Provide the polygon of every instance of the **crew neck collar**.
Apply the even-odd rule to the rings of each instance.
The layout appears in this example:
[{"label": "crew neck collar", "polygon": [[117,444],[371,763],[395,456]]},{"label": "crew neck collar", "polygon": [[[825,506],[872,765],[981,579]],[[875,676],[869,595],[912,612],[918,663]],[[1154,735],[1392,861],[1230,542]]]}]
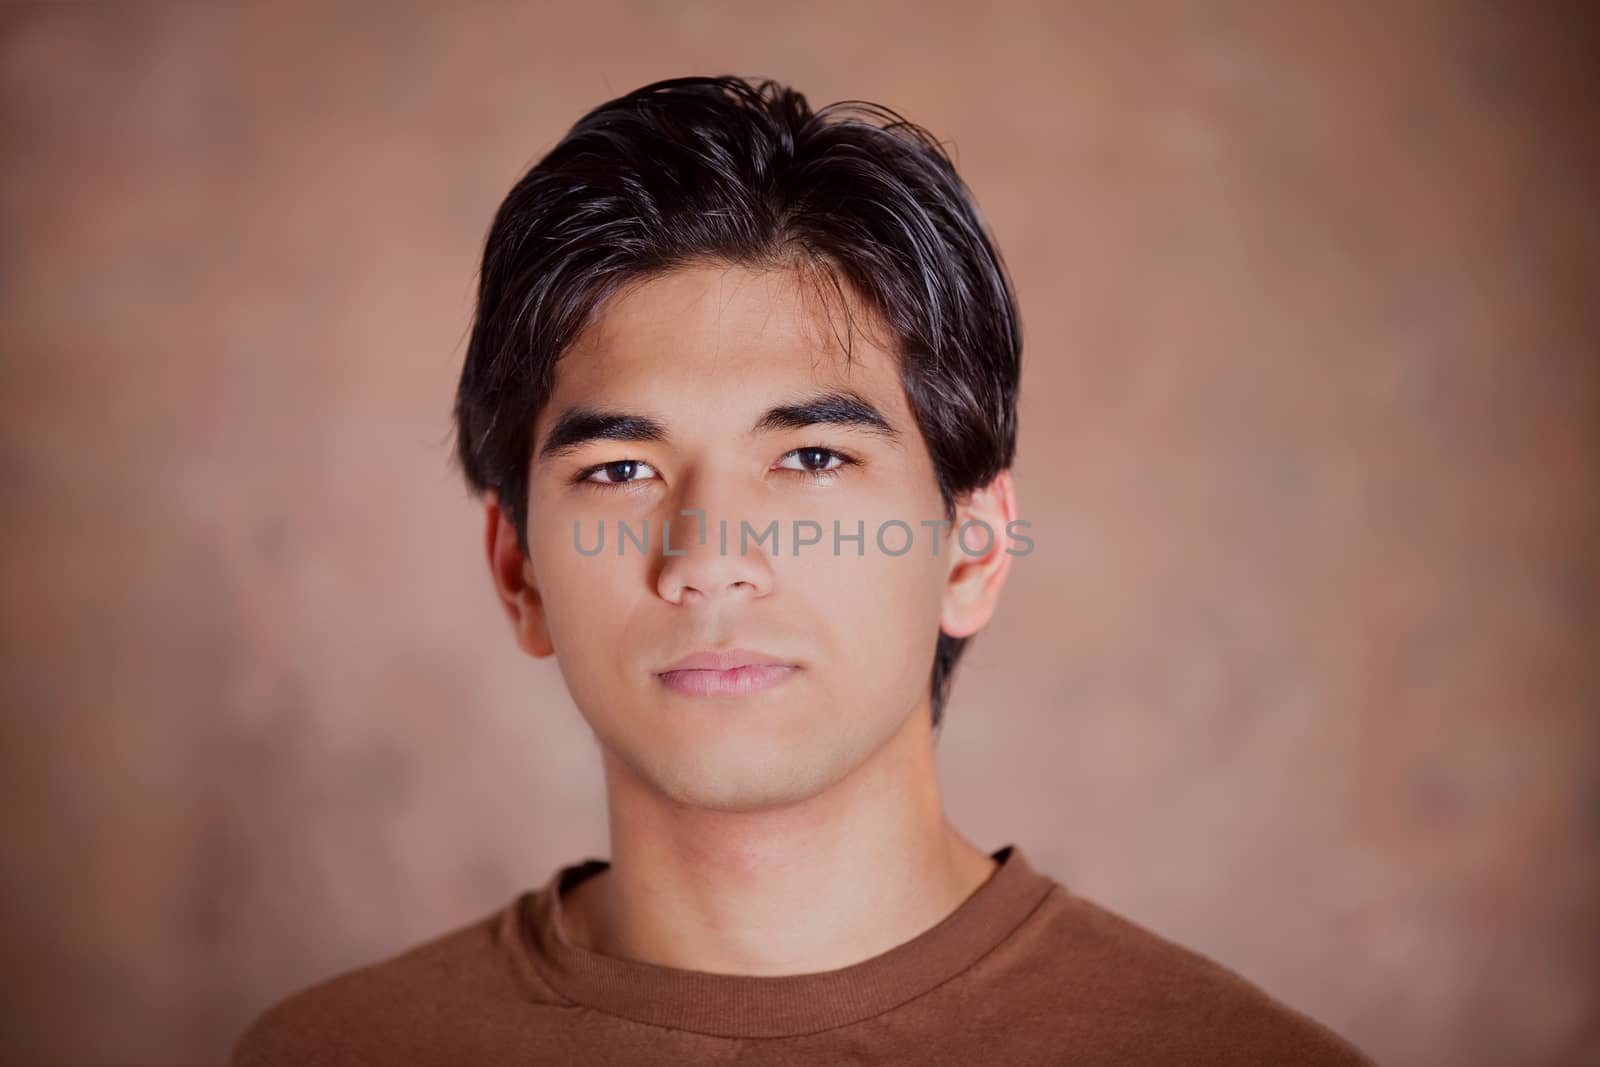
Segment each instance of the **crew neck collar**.
[{"label": "crew neck collar", "polygon": [[1034,868],[1014,843],[990,854],[999,864],[990,877],[939,923],[892,949],[844,968],[796,975],[766,976],[729,975],[670,967],[601,954],[571,943],[561,925],[561,893],[610,866],[607,860],[591,858],[559,868],[542,887],[522,894],[503,914],[501,932],[519,970],[533,972],[556,993],[569,1000],[633,1021],[718,1036],[753,1038],[795,1036],[856,1022],[889,1010],[957,976],[1007,937],[1043,900],[1056,883]]}]

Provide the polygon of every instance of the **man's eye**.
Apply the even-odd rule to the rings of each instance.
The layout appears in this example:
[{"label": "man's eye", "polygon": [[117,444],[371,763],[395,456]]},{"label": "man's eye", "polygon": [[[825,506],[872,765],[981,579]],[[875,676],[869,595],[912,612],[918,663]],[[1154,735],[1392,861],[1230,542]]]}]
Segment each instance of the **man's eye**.
[{"label": "man's eye", "polygon": [[577,480],[584,484],[599,486],[618,486],[627,485],[644,479],[636,477],[641,470],[654,473],[653,468],[641,461],[628,459],[610,462],[588,469],[580,474]]},{"label": "man's eye", "polygon": [[[795,471],[819,481],[832,480],[841,469],[858,463],[855,459],[843,453],[820,447],[806,447],[793,450],[782,457],[779,468]],[[614,461],[589,468],[579,473],[574,480],[578,484],[595,487],[619,488],[645,481],[657,474],[651,466],[639,460],[626,459]],[[788,463],[791,459],[797,461],[792,465]]]},{"label": "man's eye", "polygon": [[785,469],[797,470],[804,474],[810,475],[822,480],[832,479],[839,470],[856,462],[853,458],[834,450],[818,447],[805,447],[788,452],[783,458],[787,460],[793,457],[799,459],[799,466],[780,465]]}]

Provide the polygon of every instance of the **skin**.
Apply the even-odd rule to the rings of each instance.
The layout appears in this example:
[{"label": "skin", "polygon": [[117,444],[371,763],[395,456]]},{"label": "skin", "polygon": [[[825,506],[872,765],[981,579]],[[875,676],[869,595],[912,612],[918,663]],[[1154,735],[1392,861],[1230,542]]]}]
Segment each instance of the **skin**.
[{"label": "skin", "polygon": [[[612,866],[563,895],[563,930],[573,943],[604,954],[672,967],[726,974],[781,975],[838,969],[885,952],[936,925],[990,877],[997,865],[944,818],[936,774],[927,682],[938,632],[969,636],[990,620],[1010,565],[1005,530],[1016,514],[1010,472],[959,502],[955,526],[935,529],[918,523],[945,517],[931,461],[904,395],[882,325],[857,304],[851,363],[840,344],[845,318],[800,273],[705,264],[682,268],[625,289],[608,301],[556,365],[553,395],[532,428],[527,557],[492,492],[486,498],[486,550],[494,582],[519,646],[533,657],[554,656],[575,703],[602,747]],[[727,647],[753,648],[783,657],[798,667],[776,688],[741,696],[689,697],[665,687],[655,674],[688,652]],[[821,389],[849,388],[877,407],[901,437],[827,424],[751,434],[752,423],[769,407]],[[650,414],[668,427],[668,441],[590,441],[569,454],[541,460],[538,452],[559,412],[578,404]],[[911,551],[897,557],[878,551],[873,531],[895,517],[916,531]],[[616,553],[616,521],[639,530],[648,517],[651,551]],[[740,519],[759,531],[778,519],[780,552],[753,540],[739,552]],[[793,519],[820,522],[823,541],[793,554]],[[998,535],[986,553],[979,529],[958,549],[955,530],[969,518],[986,522]],[[864,556],[848,541],[832,553],[834,519],[847,534],[865,521]],[[605,551],[585,557],[574,546],[574,522],[591,548],[604,519]],[[699,545],[696,520],[678,509],[706,508],[708,537]],[[660,523],[673,521],[671,557],[662,552]],[[729,520],[728,552],[719,551],[716,522]],[[813,481],[806,469],[837,467],[833,478]],[[856,464],[804,451],[832,449]]]}]

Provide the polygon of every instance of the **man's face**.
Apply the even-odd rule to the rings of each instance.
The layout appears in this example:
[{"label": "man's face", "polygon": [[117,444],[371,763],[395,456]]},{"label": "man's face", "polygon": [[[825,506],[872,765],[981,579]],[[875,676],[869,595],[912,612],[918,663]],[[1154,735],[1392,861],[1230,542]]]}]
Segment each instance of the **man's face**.
[{"label": "man's face", "polygon": [[[618,293],[556,365],[553,394],[534,425],[529,490],[527,580],[538,592],[530,624],[554,650],[564,681],[599,741],[645,782],[679,803],[723,810],[748,810],[802,799],[822,791],[865,762],[915,715],[928,716],[928,680],[955,543],[946,529],[921,524],[945,518],[931,462],[898,380],[896,358],[876,343],[888,333],[878,325],[854,333],[853,360],[847,365],[838,339],[847,331],[840,308],[830,317],[812,285],[789,271],[760,272],[717,265],[680,269]],[[767,653],[797,667],[769,688],[737,695],[689,695],[664,682],[659,673],[690,652],[737,647]],[[644,416],[660,425],[660,439],[580,439],[575,446],[540,455],[562,416],[576,408]],[[881,414],[888,430],[853,424],[757,425],[772,408],[805,403],[824,394],[850,394]],[[897,518],[911,528],[910,550],[893,556],[877,544],[879,526]],[[628,540],[619,556],[619,522],[648,539],[646,552]],[[890,526],[883,537],[891,553],[906,546],[907,531]],[[833,539],[836,519],[842,534],[865,533],[861,544]],[[755,541],[776,519],[778,543]],[[796,519],[802,534],[821,541],[795,549]],[[663,520],[671,520],[671,549],[662,553]],[[704,544],[699,519],[679,509],[704,509]]]}]

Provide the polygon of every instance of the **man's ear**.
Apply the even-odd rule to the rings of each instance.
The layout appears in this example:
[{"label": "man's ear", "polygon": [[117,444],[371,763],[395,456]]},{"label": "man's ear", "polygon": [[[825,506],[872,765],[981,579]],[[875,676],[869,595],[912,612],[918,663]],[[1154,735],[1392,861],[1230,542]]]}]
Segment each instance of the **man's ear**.
[{"label": "man's ear", "polygon": [[986,486],[973,491],[958,502],[950,539],[950,560],[941,618],[941,631],[952,637],[967,637],[983,628],[992,616],[1012,561],[1010,524],[1016,517],[1015,493],[1009,469],[1001,472]]},{"label": "man's ear", "polygon": [[485,499],[486,520],[485,543],[491,573],[496,589],[511,622],[519,646],[531,656],[542,658],[551,655],[554,650],[548,631],[542,602],[531,562],[521,550],[512,521],[500,508],[497,490],[488,490]]}]

